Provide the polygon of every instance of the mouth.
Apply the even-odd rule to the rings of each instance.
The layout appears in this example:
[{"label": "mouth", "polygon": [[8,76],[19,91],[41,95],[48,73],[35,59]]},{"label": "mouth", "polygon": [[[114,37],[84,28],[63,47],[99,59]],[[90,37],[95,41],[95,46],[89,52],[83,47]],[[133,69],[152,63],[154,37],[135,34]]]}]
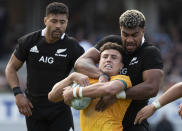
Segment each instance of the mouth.
[{"label": "mouth", "polygon": [[61,31],[59,30],[55,30],[57,31],[53,31],[54,34],[59,35],[61,34]]},{"label": "mouth", "polygon": [[112,69],[112,65],[110,64],[106,64],[104,67],[105,69],[110,70]]},{"label": "mouth", "polygon": [[134,43],[129,43],[127,44],[126,45],[126,49],[129,51],[131,51],[135,49],[136,48],[136,44]]}]

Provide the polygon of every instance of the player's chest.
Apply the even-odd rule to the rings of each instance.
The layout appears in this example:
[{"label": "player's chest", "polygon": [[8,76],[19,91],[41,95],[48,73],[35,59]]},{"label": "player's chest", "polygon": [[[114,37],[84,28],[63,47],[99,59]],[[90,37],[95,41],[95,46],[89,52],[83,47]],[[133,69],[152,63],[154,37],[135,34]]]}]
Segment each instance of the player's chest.
[{"label": "player's chest", "polygon": [[142,73],[143,63],[143,59],[142,61],[143,57],[139,55],[140,56],[135,55],[133,56],[128,56],[124,57],[124,61],[123,59],[124,63],[124,67],[121,71],[121,74],[127,75],[131,75],[129,76],[133,75],[137,75],[141,73]]},{"label": "player's chest", "polygon": [[35,45],[31,47],[30,47],[28,51],[28,56],[27,61],[34,66],[51,67],[60,66],[65,66],[69,65],[69,60],[70,62],[72,58],[71,54],[71,50],[68,48],[64,46],[47,45]]}]

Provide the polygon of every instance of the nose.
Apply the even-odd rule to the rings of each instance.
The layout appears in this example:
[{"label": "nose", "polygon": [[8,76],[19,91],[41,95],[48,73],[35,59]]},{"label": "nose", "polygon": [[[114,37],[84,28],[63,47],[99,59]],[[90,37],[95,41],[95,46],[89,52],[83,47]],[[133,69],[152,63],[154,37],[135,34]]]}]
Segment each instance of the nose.
[{"label": "nose", "polygon": [[107,62],[111,61],[112,57],[111,59],[111,56],[108,56],[107,58]]},{"label": "nose", "polygon": [[62,27],[61,26],[60,22],[57,22],[56,27],[58,28]]},{"label": "nose", "polygon": [[134,42],[134,38],[132,36],[128,36],[126,39],[126,42],[129,43],[133,43]]}]

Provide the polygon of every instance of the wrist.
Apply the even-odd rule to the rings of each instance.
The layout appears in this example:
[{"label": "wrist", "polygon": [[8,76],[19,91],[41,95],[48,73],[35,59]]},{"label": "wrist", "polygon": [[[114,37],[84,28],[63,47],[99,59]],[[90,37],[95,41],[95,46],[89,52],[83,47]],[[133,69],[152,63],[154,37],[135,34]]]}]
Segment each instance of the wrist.
[{"label": "wrist", "polygon": [[162,107],[161,106],[161,105],[159,101],[157,100],[156,100],[152,102],[152,104],[156,110]]},{"label": "wrist", "polygon": [[74,80],[74,74],[76,72],[72,72],[74,73],[71,73],[72,74],[68,76],[70,82],[73,82]]},{"label": "wrist", "polygon": [[82,86],[78,86],[74,88],[73,91],[73,97],[76,98],[82,98],[83,96],[83,87]]},{"label": "wrist", "polygon": [[153,111],[155,112],[157,110],[155,106],[152,104],[150,105]]},{"label": "wrist", "polygon": [[17,87],[13,87],[13,90],[12,88],[14,95],[15,96],[19,94],[23,94],[23,92],[22,92],[20,87],[18,85]]}]

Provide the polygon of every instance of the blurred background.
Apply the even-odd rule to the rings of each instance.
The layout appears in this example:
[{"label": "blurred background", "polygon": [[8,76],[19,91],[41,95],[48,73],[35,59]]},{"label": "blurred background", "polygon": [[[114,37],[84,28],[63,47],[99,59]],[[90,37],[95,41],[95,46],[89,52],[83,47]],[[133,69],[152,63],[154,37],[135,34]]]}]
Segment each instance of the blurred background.
[{"label": "blurred background", "polygon": [[[161,51],[164,63],[165,78],[157,97],[164,92],[174,84],[178,82],[182,81],[182,14],[181,16],[182,8],[182,0],[114,0],[54,0],[55,1],[62,2],[68,5],[70,11],[69,24],[67,31],[68,34],[76,38],[83,47],[86,50],[95,45],[95,43],[103,37],[110,34],[120,34],[119,25],[118,23],[120,14],[128,9],[137,9],[143,12],[147,19],[146,34],[146,39],[154,43]],[[6,80],[4,70],[7,63],[17,43],[18,38],[25,34],[39,29],[44,28],[43,19],[45,15],[45,9],[46,5],[54,1],[52,0],[0,0],[0,131],[26,131],[25,122],[24,118],[18,111],[14,101],[14,97]],[[177,113],[178,105],[182,102],[181,98],[156,112],[149,120],[151,124],[151,131],[181,131],[182,120],[180,118]],[[26,89],[26,71],[25,66],[19,71],[19,75],[22,89]],[[76,131],[79,131],[79,112],[74,110],[73,112],[75,123]]]}]

